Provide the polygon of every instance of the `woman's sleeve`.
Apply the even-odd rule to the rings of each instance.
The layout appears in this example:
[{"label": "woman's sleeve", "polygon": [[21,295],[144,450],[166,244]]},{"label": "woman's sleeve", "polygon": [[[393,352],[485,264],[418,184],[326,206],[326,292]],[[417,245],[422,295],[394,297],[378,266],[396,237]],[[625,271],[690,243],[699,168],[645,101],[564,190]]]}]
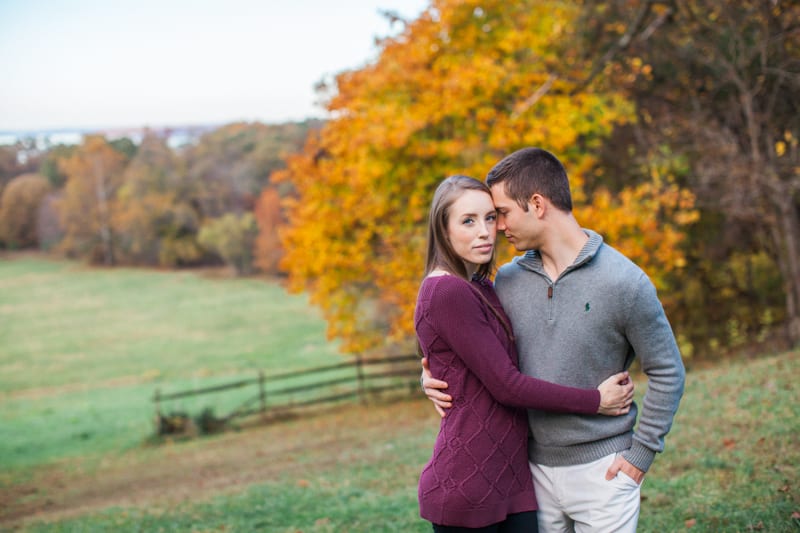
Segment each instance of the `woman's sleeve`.
[{"label": "woman's sleeve", "polygon": [[484,312],[485,305],[469,286],[455,279],[438,285],[432,298],[429,318],[440,336],[463,361],[469,370],[473,372],[498,402],[510,406],[557,412],[589,414],[596,414],[600,404],[600,392],[596,389],[583,389],[559,385],[522,374],[512,362],[509,355],[489,323]]}]

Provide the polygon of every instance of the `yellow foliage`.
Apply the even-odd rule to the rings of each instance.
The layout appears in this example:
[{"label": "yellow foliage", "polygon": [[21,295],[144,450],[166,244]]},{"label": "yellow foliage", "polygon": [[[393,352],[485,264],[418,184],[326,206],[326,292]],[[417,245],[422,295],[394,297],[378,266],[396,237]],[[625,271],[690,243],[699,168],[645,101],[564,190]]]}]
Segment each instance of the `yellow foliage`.
[{"label": "yellow foliage", "polygon": [[85,257],[92,261],[114,264],[114,245],[118,228],[115,218],[119,205],[115,195],[121,183],[122,174],[126,161],[124,155],[113,148],[103,136],[93,135],[86,137],[83,143],[70,157],[59,162],[60,169],[68,177],[62,197],[57,204],[64,231],[64,237],[60,244],[60,248],[69,254]]},{"label": "yellow foliage", "polygon": [[[482,178],[499,158],[523,146],[540,146],[557,154],[569,169],[577,205],[587,202],[583,187],[596,163],[592,153],[618,124],[634,120],[633,105],[615,91],[586,90],[571,94],[593,67],[565,44],[575,42],[577,3],[533,0],[519,2],[439,0],[395,37],[383,40],[379,59],[364,68],[339,74],[327,107],[332,117],[317,135],[310,137],[302,153],[289,158],[287,168],[272,179],[292,182],[297,195],[282,202],[289,224],[280,234],[285,252],[282,264],[293,290],[308,290],[312,301],[321,307],[329,324],[328,335],[341,338],[346,351],[381,349],[397,344],[408,346],[413,336],[413,307],[423,268],[427,209],[435,187],[445,176],[458,173]],[[680,236],[663,223],[678,211],[672,207],[688,201],[679,190],[647,184],[615,198],[600,193],[578,214],[592,227],[609,232],[609,239],[649,268],[657,277],[664,271],[661,262],[666,258],[672,266],[681,263],[674,245]]]}]

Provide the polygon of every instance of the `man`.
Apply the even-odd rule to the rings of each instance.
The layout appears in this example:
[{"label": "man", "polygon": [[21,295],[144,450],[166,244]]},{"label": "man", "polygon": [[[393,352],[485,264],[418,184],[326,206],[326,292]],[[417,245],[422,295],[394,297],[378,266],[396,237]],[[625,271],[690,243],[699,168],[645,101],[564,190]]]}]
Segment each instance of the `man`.
[{"label": "man", "polygon": [[[673,333],[647,274],[592,231],[581,228],[572,214],[572,203],[566,171],[557,157],[540,148],[525,148],[505,157],[486,176],[498,214],[498,228],[517,249],[526,253],[500,268],[495,279],[496,290],[514,328],[522,372],[538,378],[576,387],[593,387],[607,376],[628,368],[637,356],[648,381],[637,430],[633,432],[638,410],[635,404],[628,415],[616,417],[529,412],[529,457],[539,509],[539,524],[541,531],[636,531],[640,502],[640,485],[657,452],[663,451],[664,439],[669,430],[683,392],[685,372]],[[447,384],[434,379],[426,369],[423,373],[425,391],[440,412],[451,405],[449,396],[439,391]]]}]

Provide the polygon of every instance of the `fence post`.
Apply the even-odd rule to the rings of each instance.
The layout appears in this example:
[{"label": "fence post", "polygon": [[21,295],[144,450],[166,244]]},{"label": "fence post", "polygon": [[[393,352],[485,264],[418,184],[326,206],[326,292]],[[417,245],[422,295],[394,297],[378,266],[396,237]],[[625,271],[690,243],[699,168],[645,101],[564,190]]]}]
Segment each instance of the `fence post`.
[{"label": "fence post", "polygon": [[358,393],[359,399],[362,404],[366,403],[366,399],[364,381],[364,374],[363,370],[361,354],[356,354],[356,366],[358,389]]},{"label": "fence post", "polygon": [[260,407],[262,418],[266,413],[266,403],[265,380],[263,370],[259,370],[259,389]]},{"label": "fence post", "polygon": [[154,420],[156,427],[156,434],[159,434],[161,428],[160,427],[162,418],[160,408],[160,403],[161,399],[160,388],[156,388],[154,395],[153,400],[155,404],[156,415]]}]

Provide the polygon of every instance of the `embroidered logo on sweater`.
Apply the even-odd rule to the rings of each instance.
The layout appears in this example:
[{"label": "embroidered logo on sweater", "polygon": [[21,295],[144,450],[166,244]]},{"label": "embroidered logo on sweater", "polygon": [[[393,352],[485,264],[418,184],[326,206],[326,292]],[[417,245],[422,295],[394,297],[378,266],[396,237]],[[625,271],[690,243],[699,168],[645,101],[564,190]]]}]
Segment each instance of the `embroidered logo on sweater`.
[{"label": "embroidered logo on sweater", "polygon": [[588,301],[585,305],[585,312],[589,312],[590,310],[590,304]]}]

